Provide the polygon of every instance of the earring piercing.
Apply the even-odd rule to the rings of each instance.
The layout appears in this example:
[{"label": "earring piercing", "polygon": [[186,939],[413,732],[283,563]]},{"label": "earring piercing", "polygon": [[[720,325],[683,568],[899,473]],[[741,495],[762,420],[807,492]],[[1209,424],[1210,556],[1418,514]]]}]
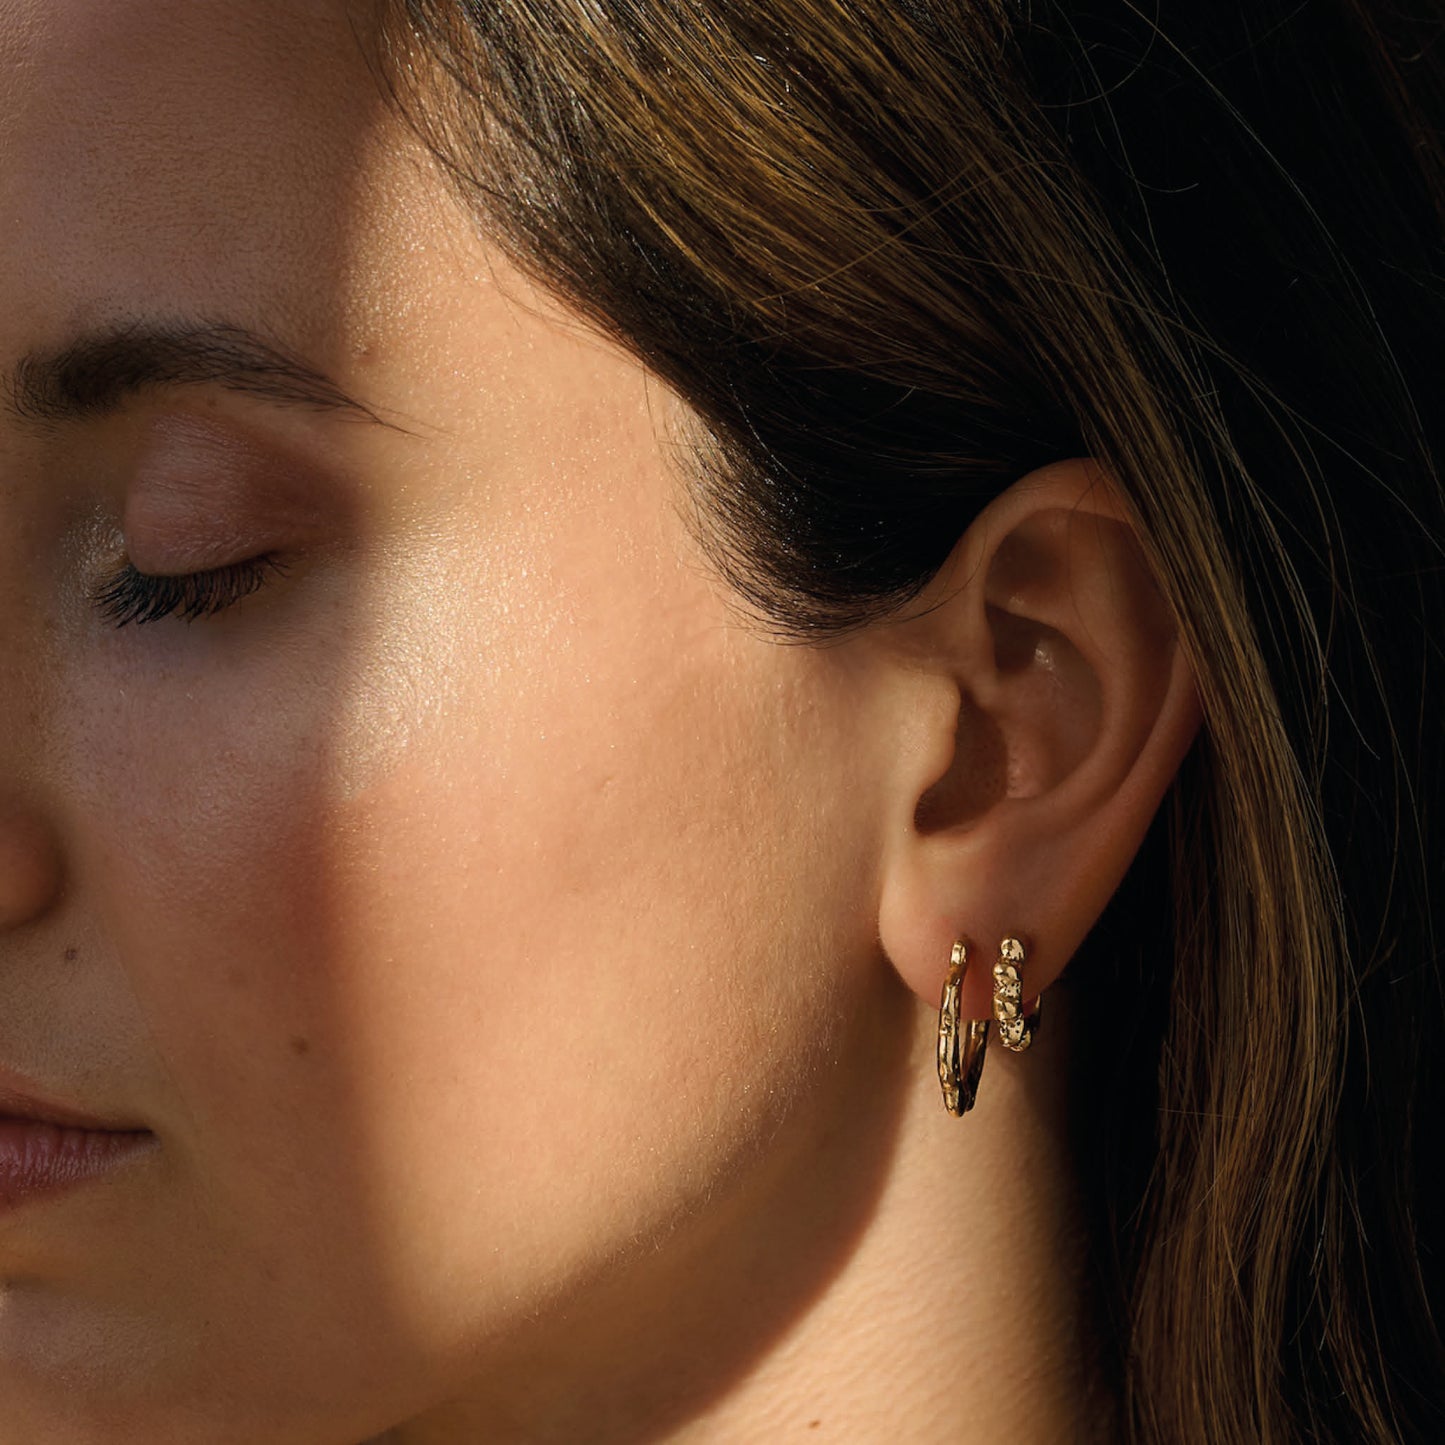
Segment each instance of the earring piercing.
[{"label": "earring piercing", "polygon": [[945,1106],[952,1115],[961,1116],[973,1107],[985,1056],[989,1019],[960,1021],[959,1013],[961,986],[967,967],[967,950],[962,940],[953,944],[950,962],[941,1000],[938,1036],[938,1070]]},{"label": "earring piercing", "polygon": [[1022,944],[1015,938],[1005,938],[1000,945],[1000,956],[993,969],[993,1015],[998,1025],[1001,1046],[1014,1052],[1023,1052],[1030,1046],[1039,1024],[1041,1011],[1041,997],[1036,1003],[1032,1015],[1024,1015],[1022,974],[1025,955]]}]

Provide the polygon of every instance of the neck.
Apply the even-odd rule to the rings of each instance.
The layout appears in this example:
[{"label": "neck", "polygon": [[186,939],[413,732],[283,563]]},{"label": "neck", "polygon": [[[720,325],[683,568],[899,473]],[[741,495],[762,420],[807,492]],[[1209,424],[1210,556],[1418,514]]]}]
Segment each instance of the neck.
[{"label": "neck", "polygon": [[1056,1006],[1027,1054],[1015,1057],[991,1042],[975,1109],[959,1120],[944,1111],[933,1063],[936,1017],[910,999],[898,1003],[895,1034],[857,1075],[856,1106],[780,1168],[761,1201],[750,1191],[682,1246],[689,1257],[649,1284],[628,1270],[615,1300],[598,1291],[568,1314],[565,1346],[534,1350],[488,1377],[507,1380],[505,1401],[492,1389],[391,1432],[371,1445],[545,1445],[570,1440],[721,1445],[799,1435],[850,1445],[893,1439],[932,1445],[964,1439],[1007,1440],[1016,1444],[1107,1439],[1107,1412],[1092,1363],[1085,1283],[1088,1249],[1066,1131],[1068,1019]]},{"label": "neck", "polygon": [[944,1111],[934,1068],[936,1016],[920,1019],[889,1168],[868,1223],[838,1271],[743,1382],[675,1438],[703,1445],[741,1440],[789,1438],[791,1430],[819,1429],[819,1439],[862,1444],[892,1439],[936,1445],[964,1440],[1007,1440],[1016,1445],[1106,1438],[1086,1297],[1089,1250],[1066,1131],[1066,1020],[1055,1009],[1026,1056],[1008,1054],[992,1039],[975,1108],[960,1120]]}]

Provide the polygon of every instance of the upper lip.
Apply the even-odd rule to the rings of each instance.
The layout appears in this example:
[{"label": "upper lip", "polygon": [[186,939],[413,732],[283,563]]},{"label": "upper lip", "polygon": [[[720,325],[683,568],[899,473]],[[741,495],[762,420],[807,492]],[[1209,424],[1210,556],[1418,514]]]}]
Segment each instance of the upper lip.
[{"label": "upper lip", "polygon": [[54,1124],[58,1126],[108,1132],[141,1132],[141,1126],[101,1118],[55,1100],[33,1086],[29,1080],[0,1066],[0,1118],[19,1118]]}]

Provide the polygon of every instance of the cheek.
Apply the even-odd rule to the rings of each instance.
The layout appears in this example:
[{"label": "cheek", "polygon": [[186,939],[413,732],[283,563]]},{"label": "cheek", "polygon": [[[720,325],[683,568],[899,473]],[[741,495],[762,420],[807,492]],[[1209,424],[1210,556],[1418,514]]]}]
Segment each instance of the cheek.
[{"label": "cheek", "polygon": [[661,1234],[766,1134],[801,1084],[819,1044],[803,1004],[820,985],[829,940],[813,940],[806,892],[827,872],[799,768],[817,709],[804,653],[770,649],[727,628],[704,591],[671,578],[665,605],[635,570],[626,590],[566,553],[479,595],[458,584],[466,615],[434,635],[472,644],[429,665],[449,679],[444,707],[389,731],[395,745],[377,748],[367,717],[403,712],[382,699],[396,678],[360,688],[349,707],[368,742],[361,777],[350,769],[329,832],[346,843],[327,855],[338,957],[352,960],[345,1037],[356,1061],[356,1113],[368,1128],[378,1232],[412,1255],[400,1275],[429,1279],[449,1260],[488,1277],[490,1303],[536,1298],[629,1240]]},{"label": "cheek", "polygon": [[97,855],[86,870],[106,887],[102,911],[188,1108],[174,1126],[200,1192],[249,1221],[254,1250],[277,1259],[337,1233],[383,1255],[389,1302],[416,1332],[436,1328],[440,1278],[465,1279],[467,1308],[503,1320],[625,1240],[659,1235],[767,1137],[832,1039],[816,1012],[824,977],[870,927],[867,874],[826,844],[847,821],[807,798],[858,799],[842,780],[852,751],[820,718],[846,716],[813,653],[765,645],[733,628],[692,571],[652,561],[620,586],[593,546],[560,544],[547,559],[497,546],[481,573],[469,546],[440,546],[397,566],[342,609],[347,626],[257,645],[230,665],[156,681],[147,710],[115,715],[92,787]]},{"label": "cheek", "polygon": [[82,899],[130,985],[177,1097],[134,1101],[171,1146],[170,1163],[204,1210],[233,1194],[254,1207],[314,1159],[326,1171],[348,1161],[342,1082],[336,1071],[335,893],[326,866],[337,841],[329,834],[327,801],[329,676],[322,657],[270,636],[247,651],[233,650],[236,629],[160,624],[107,638],[73,684],[78,705],[68,724],[64,760],[73,802],[72,868]]}]

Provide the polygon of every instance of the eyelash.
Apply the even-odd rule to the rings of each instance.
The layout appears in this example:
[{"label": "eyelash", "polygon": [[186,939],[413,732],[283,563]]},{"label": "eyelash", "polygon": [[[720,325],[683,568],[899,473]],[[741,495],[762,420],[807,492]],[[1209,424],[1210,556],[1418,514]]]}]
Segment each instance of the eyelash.
[{"label": "eyelash", "polygon": [[153,576],[139,572],[131,563],[93,593],[92,600],[103,616],[116,627],[153,622],[176,614],[188,622],[221,612],[260,589],[273,576],[284,575],[286,567],[280,560],[268,554],[215,569],[181,576]]}]

